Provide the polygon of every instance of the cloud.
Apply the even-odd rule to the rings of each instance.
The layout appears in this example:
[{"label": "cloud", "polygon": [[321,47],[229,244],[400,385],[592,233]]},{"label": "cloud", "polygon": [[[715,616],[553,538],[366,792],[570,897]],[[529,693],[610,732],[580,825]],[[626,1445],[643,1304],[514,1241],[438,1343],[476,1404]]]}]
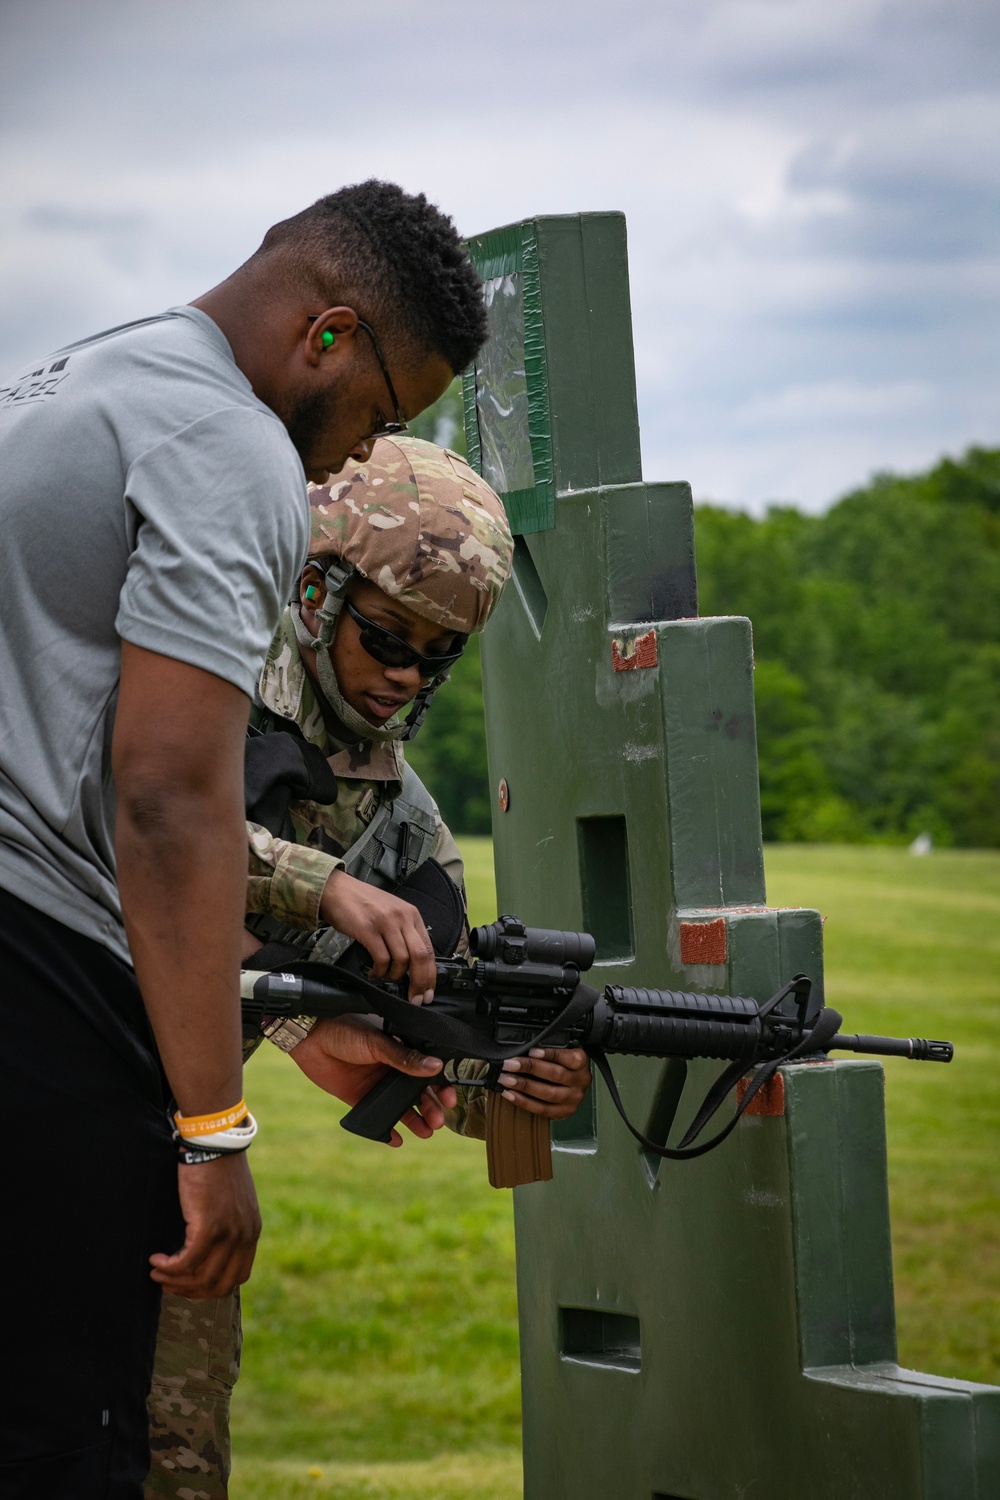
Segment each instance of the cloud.
[{"label": "cloud", "polygon": [[972,441],[997,442],[1000,249],[997,215],[1000,7],[984,0],[680,0],[654,7],[646,1],[511,0],[500,9],[470,0],[383,0],[376,14],[356,1],[162,0],[148,7],[117,0],[6,0],[0,11],[0,344],[4,367],[96,329],[199,294],[252,252],[267,225],[335,186],[373,174],[392,178],[441,202],[466,234],[536,213],[619,207],[627,214],[644,468],[650,477],[690,478],[697,492],[752,506],[778,496],[820,506],[877,467],[912,468]]}]

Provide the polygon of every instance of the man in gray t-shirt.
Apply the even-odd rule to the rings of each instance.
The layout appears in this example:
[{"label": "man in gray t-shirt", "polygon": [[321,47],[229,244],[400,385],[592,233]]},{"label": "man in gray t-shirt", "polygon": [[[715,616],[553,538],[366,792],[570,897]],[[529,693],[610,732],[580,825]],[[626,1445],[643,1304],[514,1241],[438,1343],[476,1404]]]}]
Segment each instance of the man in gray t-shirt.
[{"label": "man in gray t-shirt", "polygon": [[[242,1102],[237,988],[246,868],[241,757],[250,697],[273,630],[305,555],[308,533],[305,477],[322,480],[432,402],[481,345],[485,331],[479,284],[450,223],[423,199],[375,181],[339,191],[273,229],[248,263],[197,302],[65,347],[0,386],[0,969],[3,973],[0,1120],[10,1151],[6,1188],[14,1231],[0,1238],[0,1279],[16,1292],[5,1315],[5,1364],[18,1372],[17,1390],[0,1405],[0,1498],[31,1493],[138,1499],[149,1460],[144,1410],[160,1286],[189,1297],[218,1297],[248,1277],[260,1223],[244,1152],[253,1126]],[[387,894],[377,918],[386,947],[419,991],[433,983],[430,943]],[[176,1146],[167,1125],[167,1100],[178,1121]]]},{"label": "man in gray t-shirt", "polygon": [[4,730],[0,743],[0,886],[129,961],[115,874],[113,789],[106,774],[123,641],[212,673],[250,696],[276,620],[296,579],[308,541],[308,510],[302,465],[282,421],[255,396],[217,323],[195,307],[183,307],[60,350],[0,390],[0,457],[2,461],[3,589],[0,617],[5,663],[2,690]]}]

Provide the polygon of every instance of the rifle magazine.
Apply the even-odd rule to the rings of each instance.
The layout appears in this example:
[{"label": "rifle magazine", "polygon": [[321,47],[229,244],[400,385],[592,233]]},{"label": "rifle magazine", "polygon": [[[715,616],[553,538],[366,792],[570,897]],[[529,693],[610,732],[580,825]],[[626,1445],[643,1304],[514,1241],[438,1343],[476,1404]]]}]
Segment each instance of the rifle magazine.
[{"label": "rifle magazine", "polygon": [[521,1110],[497,1093],[490,1093],[486,1105],[486,1139],[489,1182],[495,1188],[510,1188],[535,1182],[551,1180],[553,1173],[548,1118]]}]

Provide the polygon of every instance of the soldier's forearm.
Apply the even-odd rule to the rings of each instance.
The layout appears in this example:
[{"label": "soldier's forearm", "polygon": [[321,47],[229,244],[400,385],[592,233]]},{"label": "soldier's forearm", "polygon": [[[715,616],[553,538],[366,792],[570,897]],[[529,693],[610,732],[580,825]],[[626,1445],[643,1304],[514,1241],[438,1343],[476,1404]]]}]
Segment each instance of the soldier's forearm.
[{"label": "soldier's forearm", "polygon": [[122,684],[113,745],[113,767],[118,798],[116,849],[123,914],[137,976],[170,1085],[182,1114],[197,1115],[233,1106],[242,1096],[238,980],[246,874],[246,851],[241,772],[247,701],[237,689],[210,674],[163,657],[123,648]]}]

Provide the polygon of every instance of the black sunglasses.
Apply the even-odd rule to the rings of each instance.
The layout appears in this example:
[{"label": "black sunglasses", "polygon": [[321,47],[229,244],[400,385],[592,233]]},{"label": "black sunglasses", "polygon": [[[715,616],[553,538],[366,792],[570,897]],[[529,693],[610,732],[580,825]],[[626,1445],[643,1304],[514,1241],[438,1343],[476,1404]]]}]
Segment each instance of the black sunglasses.
[{"label": "black sunglasses", "polygon": [[[370,339],[380,367],[394,411],[396,420],[382,423],[368,435],[369,438],[405,434],[409,429],[407,420],[401,409],[377,336],[373,328],[363,320],[358,319],[358,326],[366,332]],[[311,323],[316,321],[319,315],[309,315],[308,320]]]},{"label": "black sunglasses", "polygon": [[346,610],[360,627],[360,642],[365,651],[383,666],[406,668],[417,665],[422,678],[430,679],[450,669],[462,656],[467,639],[464,635],[456,634],[457,649],[447,653],[421,654],[400,637],[362,615],[348,600],[344,602]]}]

